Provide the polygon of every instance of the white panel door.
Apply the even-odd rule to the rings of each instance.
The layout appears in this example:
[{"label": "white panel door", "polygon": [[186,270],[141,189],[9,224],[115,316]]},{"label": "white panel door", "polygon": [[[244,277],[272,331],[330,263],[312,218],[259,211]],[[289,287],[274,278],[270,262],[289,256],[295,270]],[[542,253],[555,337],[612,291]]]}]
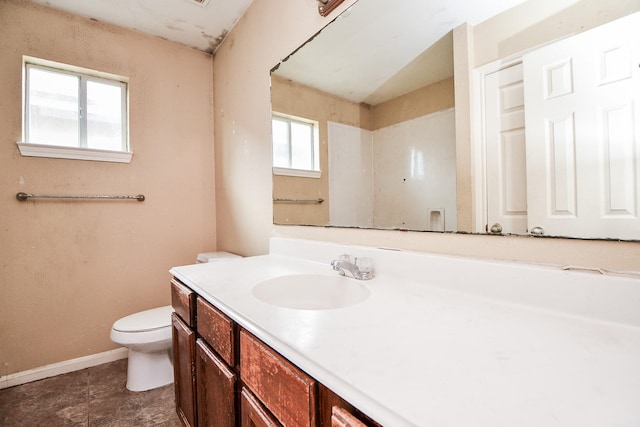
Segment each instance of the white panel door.
[{"label": "white panel door", "polygon": [[527,234],[527,186],[525,144],[525,118],[522,64],[520,63],[485,76],[485,109],[486,173],[487,203],[487,232],[498,233]]},{"label": "white panel door", "polygon": [[640,146],[638,135],[640,128],[640,80],[639,76],[640,52],[640,14],[635,14],[542,48],[523,57],[524,70],[526,113],[526,140],[528,212],[529,230],[537,229],[545,235],[596,238],[640,239],[640,185],[638,153]]}]

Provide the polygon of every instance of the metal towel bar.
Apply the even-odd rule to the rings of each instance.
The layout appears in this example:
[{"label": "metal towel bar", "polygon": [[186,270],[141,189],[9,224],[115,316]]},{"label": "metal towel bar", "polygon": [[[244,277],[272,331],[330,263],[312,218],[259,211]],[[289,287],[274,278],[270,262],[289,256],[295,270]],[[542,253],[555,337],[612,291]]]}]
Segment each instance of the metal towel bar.
[{"label": "metal towel bar", "polygon": [[320,198],[316,199],[300,199],[280,198],[276,198],[272,201],[278,203],[314,203],[319,204],[324,202],[324,199]]},{"label": "metal towel bar", "polygon": [[121,200],[136,200],[140,202],[145,201],[145,196],[141,194],[137,195],[56,195],[34,194],[20,192],[16,194],[16,199],[20,201],[25,201],[29,199],[91,199],[110,200],[114,199]]}]

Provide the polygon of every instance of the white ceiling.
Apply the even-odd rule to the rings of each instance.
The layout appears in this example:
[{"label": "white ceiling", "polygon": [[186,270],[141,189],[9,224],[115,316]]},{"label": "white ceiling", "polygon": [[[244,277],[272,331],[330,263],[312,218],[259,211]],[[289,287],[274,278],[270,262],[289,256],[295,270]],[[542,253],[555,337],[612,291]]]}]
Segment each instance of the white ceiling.
[{"label": "white ceiling", "polygon": [[192,0],[33,0],[31,1],[79,15],[157,36],[213,54],[220,43],[250,5],[253,0],[210,0],[204,7]]},{"label": "white ceiling", "polygon": [[[333,22],[278,69],[277,74],[344,98],[373,105],[453,75],[453,66],[451,29],[465,22],[477,24],[524,1],[519,0],[360,0]],[[36,3],[156,36],[207,52],[212,54],[254,0],[205,0],[205,7],[192,0],[31,0]]]}]

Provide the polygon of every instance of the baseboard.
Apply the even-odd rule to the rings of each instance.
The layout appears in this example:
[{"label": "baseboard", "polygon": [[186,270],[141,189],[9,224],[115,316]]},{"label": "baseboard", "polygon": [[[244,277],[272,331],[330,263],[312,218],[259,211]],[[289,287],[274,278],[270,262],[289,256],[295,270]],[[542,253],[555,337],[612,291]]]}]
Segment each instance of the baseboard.
[{"label": "baseboard", "polygon": [[79,370],[122,359],[127,358],[128,352],[127,348],[122,347],[117,349],[52,364],[0,377],[0,389],[7,388],[47,378],[54,376]]}]

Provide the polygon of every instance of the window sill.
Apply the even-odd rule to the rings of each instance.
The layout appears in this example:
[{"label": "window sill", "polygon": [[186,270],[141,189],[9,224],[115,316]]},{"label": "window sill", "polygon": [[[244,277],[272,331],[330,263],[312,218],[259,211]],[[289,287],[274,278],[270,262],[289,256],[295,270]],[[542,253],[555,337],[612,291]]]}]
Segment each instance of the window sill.
[{"label": "window sill", "polygon": [[18,147],[22,156],[27,157],[35,157],[56,158],[82,160],[95,161],[125,163],[130,163],[133,152],[125,152],[72,147],[67,147],[28,143],[17,142]]},{"label": "window sill", "polygon": [[276,175],[298,177],[320,179],[322,172],[320,171],[304,170],[287,168],[273,167],[273,174]]}]

